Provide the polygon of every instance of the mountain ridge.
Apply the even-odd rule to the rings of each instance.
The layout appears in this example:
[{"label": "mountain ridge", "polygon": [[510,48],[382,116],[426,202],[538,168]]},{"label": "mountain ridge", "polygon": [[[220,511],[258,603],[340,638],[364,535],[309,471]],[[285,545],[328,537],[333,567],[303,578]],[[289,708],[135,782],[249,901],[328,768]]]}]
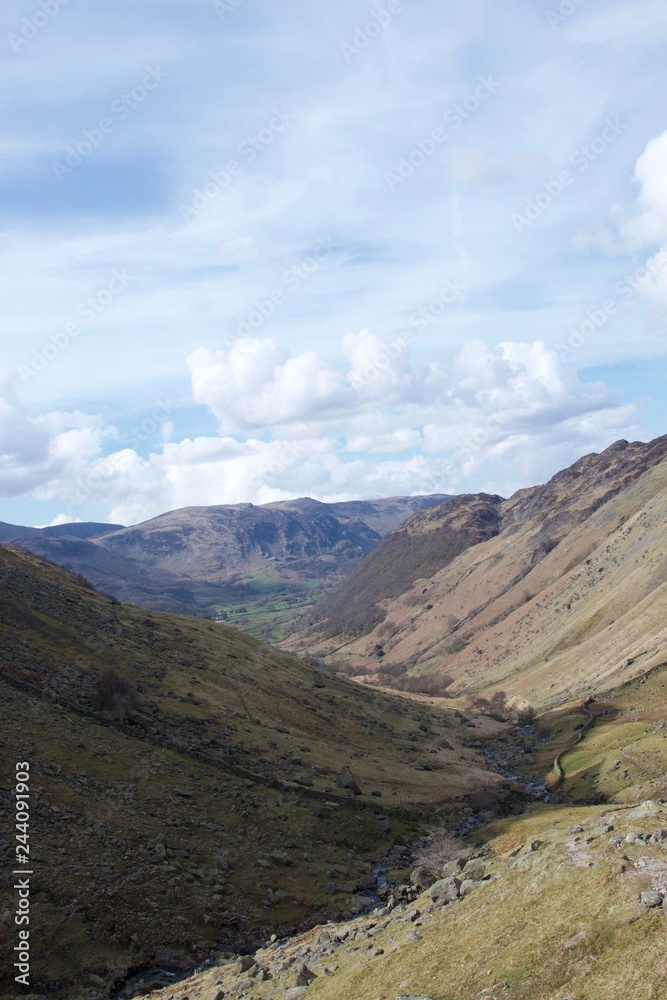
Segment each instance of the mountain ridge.
[{"label": "mountain ridge", "polygon": [[[448,499],[443,494],[327,504],[306,497],[264,505],[243,504],[180,508],[130,527],[82,523],[38,529],[0,524],[0,541],[12,542],[88,578],[99,588],[122,600],[159,610],[212,617],[232,607],[266,603],[273,594],[280,605],[274,618],[285,621],[293,604],[305,606],[312,602],[312,592],[318,592],[343,575],[380,541],[381,535],[402,521],[411,512]],[[273,621],[270,608],[265,614],[268,629]],[[243,615],[238,615],[238,624],[244,625]]]},{"label": "mountain ridge", "polygon": [[[338,660],[348,672],[373,678],[400,671],[414,677],[446,675],[453,679],[450,695],[502,689],[540,705],[552,704],[567,694],[575,698],[616,671],[627,678],[640,668],[637,646],[642,631],[637,622],[640,616],[656,650],[650,662],[658,662],[664,653],[664,636],[660,621],[666,597],[662,581],[667,572],[664,557],[667,510],[667,436],[648,443],[617,442],[599,455],[585,456],[545,484],[525,490],[500,503],[500,529],[493,537],[471,545],[438,569],[406,584],[400,596],[387,596],[380,604],[384,621],[360,637],[350,628],[331,636],[326,620],[312,622],[285,641],[287,647]],[[325,601],[344,605],[352,577],[327,594]],[[374,552],[375,560],[392,546],[391,533]],[[428,514],[446,524],[448,513],[436,507]],[[400,529],[420,524],[418,514]],[[614,659],[614,642],[623,653]],[[604,630],[610,630],[610,641],[605,641]],[[615,661],[630,661],[624,668]]]}]

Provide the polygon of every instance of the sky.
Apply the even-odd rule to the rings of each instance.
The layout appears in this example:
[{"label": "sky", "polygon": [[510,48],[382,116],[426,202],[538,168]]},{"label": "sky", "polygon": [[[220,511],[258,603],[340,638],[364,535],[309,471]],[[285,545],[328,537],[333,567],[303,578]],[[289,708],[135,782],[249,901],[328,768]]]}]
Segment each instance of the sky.
[{"label": "sky", "polygon": [[37,526],[81,520],[133,524],[178,507],[242,502],[261,503],[307,495],[325,501],[430,493],[511,492],[541,482],[580,457],[620,439],[649,440],[667,431],[667,115],[665,111],[667,6],[656,0],[336,0],[5,0],[0,13],[2,132],[0,166],[0,521]]}]

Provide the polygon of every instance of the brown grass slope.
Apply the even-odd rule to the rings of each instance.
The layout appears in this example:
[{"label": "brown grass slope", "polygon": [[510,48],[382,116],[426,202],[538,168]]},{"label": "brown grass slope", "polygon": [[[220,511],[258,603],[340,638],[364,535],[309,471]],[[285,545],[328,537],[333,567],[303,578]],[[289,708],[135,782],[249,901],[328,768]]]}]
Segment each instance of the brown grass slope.
[{"label": "brown grass slope", "polygon": [[[357,882],[396,839],[410,838],[423,808],[454,815],[461,806],[451,802],[471,787],[488,788],[491,798],[505,795],[499,776],[484,772],[482,755],[465,747],[467,730],[451,712],[362,689],[224,626],[117,604],[58,568],[20,550],[0,547],[0,739],[3,775],[1,852],[7,866],[13,858],[11,780],[16,759],[31,764],[33,892],[33,981],[38,991],[72,998],[86,992],[90,971],[112,982],[115,970],[151,965],[160,946],[176,948],[194,963],[221,948],[242,948],[273,931],[324,914],[351,912]],[[98,678],[111,669],[135,688],[136,698],[100,707],[96,692]],[[7,881],[0,898],[2,955],[12,950],[14,895]],[[336,777],[345,765],[351,767],[363,793],[356,796],[337,787]],[[287,856],[276,864],[270,860],[273,849]],[[12,964],[2,960],[3,987]]]},{"label": "brown grass slope", "polygon": [[[155,1000],[212,1000],[219,995],[250,1000],[273,1000],[294,986],[303,961],[315,977],[306,994],[309,1000],[391,1000],[406,996],[453,1000],[664,1000],[667,974],[665,947],[667,911],[639,906],[641,892],[667,889],[667,669],[660,668],[609,693],[605,699],[591,704],[594,723],[574,750],[562,758],[567,780],[558,801],[534,805],[522,815],[496,820],[479,829],[474,839],[485,854],[485,878],[464,900],[441,906],[427,892],[409,904],[364,915],[343,925],[330,924],[259,950],[254,959],[274,977],[265,983],[250,972],[241,975],[231,961],[158,994]],[[550,728],[553,738],[532,749],[534,773],[547,776],[556,750],[571,745],[583,717],[580,706],[565,706],[539,720]]]},{"label": "brown grass slope", "polygon": [[313,632],[320,632],[329,637],[363,635],[385,619],[386,613],[380,602],[397,597],[416,579],[437,571],[469,547],[497,534],[500,521],[501,497],[482,495],[452,497],[445,504],[417,513],[388,535],[345,580],[316,604],[312,614]]},{"label": "brown grass slope", "polygon": [[667,437],[648,444],[619,442],[599,455],[586,456],[545,485],[520,492],[501,505],[501,529],[497,536],[469,548],[434,575],[426,573],[399,597],[384,602],[385,625],[340,648],[346,636],[318,643],[316,635],[302,644],[321,655],[336,648],[335,659],[348,658],[351,670],[378,670],[377,646],[383,647],[382,668],[403,665],[412,673],[444,673],[455,678],[454,693],[502,689],[544,706],[632,677],[664,659],[667,570],[664,547],[667,540]]}]

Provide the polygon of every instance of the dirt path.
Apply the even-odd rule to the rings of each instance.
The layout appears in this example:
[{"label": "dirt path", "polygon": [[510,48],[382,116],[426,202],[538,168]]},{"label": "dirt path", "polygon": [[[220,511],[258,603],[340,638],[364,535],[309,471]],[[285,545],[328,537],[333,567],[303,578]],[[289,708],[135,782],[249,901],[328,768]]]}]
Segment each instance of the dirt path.
[{"label": "dirt path", "polygon": [[565,777],[565,773],[561,763],[564,756],[575,748],[594,723],[595,717],[590,711],[588,707],[594,699],[589,697],[582,704],[582,711],[586,717],[586,721],[577,736],[572,745],[560,752],[554,761],[553,770],[556,776],[554,781],[551,787],[551,791],[556,791],[562,783]]}]

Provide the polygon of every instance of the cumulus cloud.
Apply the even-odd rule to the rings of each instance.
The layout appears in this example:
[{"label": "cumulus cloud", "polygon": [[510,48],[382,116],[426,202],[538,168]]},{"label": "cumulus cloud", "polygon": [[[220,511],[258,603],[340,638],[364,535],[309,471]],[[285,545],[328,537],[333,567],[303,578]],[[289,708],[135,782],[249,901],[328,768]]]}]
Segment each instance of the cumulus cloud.
[{"label": "cumulus cloud", "polygon": [[639,267],[635,266],[625,278],[625,287],[649,305],[654,326],[665,328],[667,319],[667,131],[650,141],[636,163],[634,177],[640,186],[635,217],[621,228],[621,234],[633,251],[649,248],[653,251]]},{"label": "cumulus cloud", "polygon": [[0,382],[0,492],[7,497],[23,496],[45,488],[90,459],[100,451],[104,434],[99,418],[76,411],[68,413],[54,412],[33,418],[20,404],[11,381],[5,376]]},{"label": "cumulus cloud", "polygon": [[305,494],[328,501],[385,495],[493,489],[500,492],[537,482],[588,451],[599,450],[619,436],[637,436],[635,412],[602,382],[582,382],[544,342],[504,342],[492,348],[475,341],[450,358],[442,357],[419,367],[412,366],[407,343],[397,352],[367,331],[344,338],[338,366],[309,350],[293,357],[271,340],[241,340],[227,352],[197,351],[188,359],[194,394],[199,403],[208,406],[221,423],[220,435],[165,442],[144,458],[128,447],[104,455],[100,453],[101,428],[90,419],[52,414],[43,421],[53,466],[35,464],[32,496],[61,498],[69,518],[78,517],[87,504],[103,504],[110,520],[133,524],[166,510],[186,506],[245,502],[264,503]]}]

